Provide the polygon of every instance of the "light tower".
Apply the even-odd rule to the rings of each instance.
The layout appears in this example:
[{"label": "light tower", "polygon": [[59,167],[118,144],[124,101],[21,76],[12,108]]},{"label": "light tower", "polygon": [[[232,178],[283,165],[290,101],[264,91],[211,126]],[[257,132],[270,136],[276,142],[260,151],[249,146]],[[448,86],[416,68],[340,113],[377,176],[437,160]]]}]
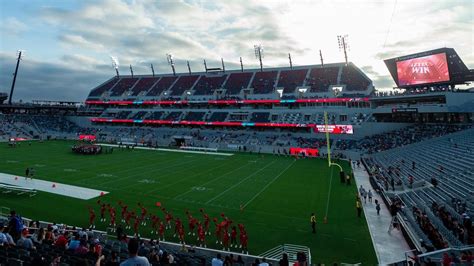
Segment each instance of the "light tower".
[{"label": "light tower", "polygon": [[345,35],[339,35],[337,36],[338,40],[339,47],[340,51],[343,50],[344,52],[345,59],[346,65],[348,65],[348,61],[347,50],[349,50],[348,40],[348,36],[347,34]]},{"label": "light tower", "polygon": [[263,52],[263,46],[260,44],[256,45],[254,45],[254,49],[256,58],[259,59],[260,67],[261,71],[263,71],[263,67],[262,58],[264,57]]},{"label": "light tower", "polygon": [[242,57],[240,57],[241,73],[242,72],[244,71]]},{"label": "light tower", "polygon": [[320,49],[319,52],[321,62],[321,66],[323,69],[324,65],[324,62],[322,54],[322,52]]},{"label": "light tower", "polygon": [[168,64],[171,66],[174,77],[176,75],[175,70],[174,62],[173,59],[173,55],[169,53],[166,54]]},{"label": "light tower", "polygon": [[292,54],[288,53],[288,57],[289,61],[290,69],[293,69],[292,60],[291,55]]},{"label": "light tower", "polygon": [[18,71],[20,60],[22,59],[22,55],[23,57],[25,51],[23,50],[18,50],[17,53],[17,62],[15,70],[16,71],[12,74],[14,75],[13,79],[10,93],[8,103],[10,106],[12,103],[12,99],[15,85]]},{"label": "light tower", "polygon": [[116,72],[116,76],[119,77],[119,69],[118,71],[119,66],[119,62],[117,58],[113,56],[110,56],[112,62],[112,66],[113,66]]},{"label": "light tower", "polygon": [[189,61],[187,61],[187,65],[189,74],[191,75],[192,73]]},{"label": "light tower", "polygon": [[153,64],[151,64],[152,76],[154,77],[155,76],[155,72],[154,69]]},{"label": "light tower", "polygon": [[134,74],[133,69],[131,63],[130,66],[130,70],[132,78],[134,77]]}]

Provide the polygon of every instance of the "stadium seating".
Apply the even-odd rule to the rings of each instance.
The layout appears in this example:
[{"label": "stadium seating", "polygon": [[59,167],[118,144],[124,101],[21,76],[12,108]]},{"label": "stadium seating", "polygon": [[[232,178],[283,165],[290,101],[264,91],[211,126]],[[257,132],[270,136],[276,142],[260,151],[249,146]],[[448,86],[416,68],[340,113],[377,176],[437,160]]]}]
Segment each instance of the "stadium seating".
[{"label": "stadium seating", "polygon": [[300,69],[296,70],[281,70],[280,74],[277,87],[282,87],[284,88],[283,93],[294,93],[296,88],[302,86],[305,80],[308,69]]},{"label": "stadium seating", "polygon": [[131,88],[132,88],[135,83],[137,82],[138,78],[121,78],[119,82],[111,89],[111,96],[121,96],[127,91]]},{"label": "stadium seating", "polygon": [[188,112],[183,119],[185,121],[203,121],[205,116],[206,112]]},{"label": "stadium seating", "polygon": [[158,78],[141,78],[136,85],[132,88],[131,93],[132,96],[138,96],[145,93],[149,90],[150,90],[153,85],[160,79]]},{"label": "stadium seating", "polygon": [[193,86],[200,76],[198,75],[193,75],[189,76],[180,76],[174,85],[171,87],[169,95],[172,96],[181,96],[186,90],[190,90]]},{"label": "stadium seating", "polygon": [[224,86],[227,95],[234,95],[239,94],[241,90],[247,88],[254,73],[250,72],[243,72],[241,73],[234,73],[230,74],[230,75]]},{"label": "stadium seating", "polygon": [[323,92],[328,92],[330,85],[337,85],[337,79],[339,71],[339,67],[325,67],[323,68],[315,68],[311,69],[309,77],[306,82],[306,85],[310,87],[310,92],[316,92],[314,93]]},{"label": "stadium seating", "polygon": [[159,111],[153,111],[155,112],[150,112],[148,116],[146,116],[146,119],[153,120],[157,120],[161,119],[161,118],[164,113],[165,112]]},{"label": "stadium seating", "polygon": [[110,80],[106,82],[98,87],[94,89],[90,92],[89,97],[93,97],[102,96],[102,94],[112,88],[119,80],[119,78],[115,77]]},{"label": "stadium seating", "polygon": [[267,122],[271,121],[269,119],[270,113],[268,112],[254,112],[251,117],[250,120],[252,122]]},{"label": "stadium seating", "polygon": [[251,87],[254,88],[254,94],[266,94],[273,93],[275,85],[278,72],[279,71],[265,71],[263,72],[256,72],[252,83]]},{"label": "stadium seating", "polygon": [[171,85],[176,81],[177,77],[175,76],[166,76],[161,78],[160,79],[151,89],[150,89],[146,95],[147,96],[158,96],[164,91],[168,90]]},{"label": "stadium seating", "polygon": [[124,119],[128,118],[128,116],[133,112],[131,111],[119,111],[115,116],[115,118],[120,119]]},{"label": "stadium seating", "polygon": [[[402,212],[413,230],[420,236],[428,250],[441,249],[450,246],[459,246],[469,244],[474,244],[474,230],[470,217],[474,217],[474,192],[472,184],[474,183],[474,142],[471,137],[474,133],[474,129],[467,129],[459,132],[424,141],[411,145],[378,153],[365,159],[369,169],[377,169],[377,175],[381,187],[390,192],[389,184],[393,178],[398,183],[394,195],[401,199],[405,207]],[[453,132],[450,130],[442,130],[438,127],[440,132]],[[409,176],[413,177],[414,182],[410,182]],[[411,190],[411,186],[418,189]]]},{"label": "stadium seating", "polygon": [[136,120],[140,120],[144,118],[147,114],[149,112],[145,111],[140,111],[136,113],[131,116],[130,118]]},{"label": "stadium seating", "polygon": [[351,64],[350,65],[342,67],[341,82],[342,84],[346,84],[346,90],[349,91],[363,91],[367,90],[368,86],[370,85],[370,81],[365,77],[362,74],[362,73]]},{"label": "stadium seating", "polygon": [[164,118],[164,120],[173,121],[179,121],[182,114],[182,112],[169,112]]},{"label": "stadium seating", "polygon": [[221,121],[225,121],[228,115],[228,112],[213,112],[209,118],[208,117],[207,121],[212,122]]},{"label": "stadium seating", "polygon": [[194,95],[212,95],[216,89],[220,89],[223,83],[227,77],[227,75],[223,75],[221,76],[216,76],[218,77],[210,76],[202,76],[199,80],[197,84],[195,85],[194,90],[195,90]]}]

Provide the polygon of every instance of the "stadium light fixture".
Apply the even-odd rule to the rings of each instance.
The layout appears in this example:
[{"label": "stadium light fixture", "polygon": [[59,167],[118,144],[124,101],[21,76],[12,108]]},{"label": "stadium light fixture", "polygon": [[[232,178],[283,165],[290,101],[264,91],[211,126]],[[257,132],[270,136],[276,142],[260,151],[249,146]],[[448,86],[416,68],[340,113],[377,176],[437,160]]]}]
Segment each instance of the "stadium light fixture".
[{"label": "stadium light fixture", "polygon": [[345,60],[346,66],[348,65],[348,61],[347,50],[349,50],[348,37],[347,33],[346,35],[339,35],[337,36],[338,40],[339,49],[340,51],[344,51]]},{"label": "stadium light fixture", "polygon": [[242,72],[244,71],[242,57],[240,57],[241,73]]},{"label": "stadium light fixture", "polygon": [[255,56],[258,60],[259,58],[260,68],[262,72],[263,70],[263,66],[262,59],[264,56],[263,50],[263,46],[260,44],[256,45],[254,45],[254,48]]},{"label": "stadium light fixture", "polygon": [[155,72],[154,69],[153,64],[151,64],[152,76],[154,77],[155,76]]},{"label": "stadium light fixture", "polygon": [[174,77],[176,75],[174,62],[173,59],[173,55],[171,53],[167,53],[166,55],[168,64],[171,66]]},{"label": "stadium light fixture", "polygon": [[19,49],[18,51],[17,49],[17,62],[16,66],[15,71],[13,74],[13,79],[10,93],[8,103],[10,105],[12,104],[12,100],[14,89],[16,82],[17,75],[20,61],[22,60],[22,57],[24,57],[25,50],[23,50]]},{"label": "stadium light fixture", "polygon": [[111,62],[112,60],[112,65],[114,68],[116,72],[117,77],[119,77],[119,72],[118,70],[119,66],[119,62],[117,57],[111,56],[110,55]]},{"label": "stadium light fixture", "polygon": [[324,63],[321,49],[320,48],[319,52],[321,63],[321,67],[323,68],[324,67]]}]

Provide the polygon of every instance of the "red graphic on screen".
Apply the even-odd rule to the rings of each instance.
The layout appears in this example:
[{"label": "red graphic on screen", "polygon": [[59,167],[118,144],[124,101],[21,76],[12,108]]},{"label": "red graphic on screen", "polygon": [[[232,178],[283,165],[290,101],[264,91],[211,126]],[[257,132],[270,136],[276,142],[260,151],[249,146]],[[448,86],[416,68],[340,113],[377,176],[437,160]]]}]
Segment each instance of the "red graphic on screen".
[{"label": "red graphic on screen", "polygon": [[80,135],[79,138],[79,140],[94,141],[96,140],[96,136],[92,135]]},{"label": "red graphic on screen", "polygon": [[447,61],[445,53],[436,54],[402,61],[397,62],[397,69],[399,85],[400,86],[442,82],[450,80]]},{"label": "red graphic on screen", "polygon": [[318,149],[310,148],[291,147],[290,148],[290,154],[292,155],[299,156],[312,157],[316,157],[320,154],[319,153]]}]

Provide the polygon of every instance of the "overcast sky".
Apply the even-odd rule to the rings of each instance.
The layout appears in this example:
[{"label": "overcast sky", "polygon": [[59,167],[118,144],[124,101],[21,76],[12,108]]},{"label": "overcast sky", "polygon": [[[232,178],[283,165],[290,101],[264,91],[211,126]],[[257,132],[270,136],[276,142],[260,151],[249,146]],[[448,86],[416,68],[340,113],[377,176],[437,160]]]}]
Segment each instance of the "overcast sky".
[{"label": "overcast sky", "polygon": [[474,69],[474,0],[423,1],[419,0],[323,1],[318,0],[262,1],[235,0],[215,1],[106,0],[90,1],[45,0],[47,1],[16,0],[12,1],[0,1],[0,91],[9,92],[15,65],[15,54],[18,49],[25,49],[26,53],[20,67],[14,98],[26,100],[41,99],[83,101],[91,89],[114,75],[109,55],[117,56],[122,74],[129,74],[128,64],[133,64],[135,74],[150,74],[149,64],[154,63],[156,73],[167,73],[171,71],[166,62],[166,52],[174,55],[178,73],[187,71],[185,61],[189,60],[193,71],[203,71],[202,59],[207,59],[209,67],[217,67],[222,56],[228,69],[238,68],[241,55],[246,68],[256,67],[258,63],[254,56],[253,44],[262,44],[265,50],[264,67],[288,66],[287,54],[291,52],[294,65],[320,64],[319,49],[321,49],[326,63],[343,61],[343,54],[339,51],[336,35],[349,34],[349,60],[364,70],[367,75],[374,80],[375,88],[392,88],[394,84],[384,64],[383,59],[440,47],[453,47],[469,67]]}]

